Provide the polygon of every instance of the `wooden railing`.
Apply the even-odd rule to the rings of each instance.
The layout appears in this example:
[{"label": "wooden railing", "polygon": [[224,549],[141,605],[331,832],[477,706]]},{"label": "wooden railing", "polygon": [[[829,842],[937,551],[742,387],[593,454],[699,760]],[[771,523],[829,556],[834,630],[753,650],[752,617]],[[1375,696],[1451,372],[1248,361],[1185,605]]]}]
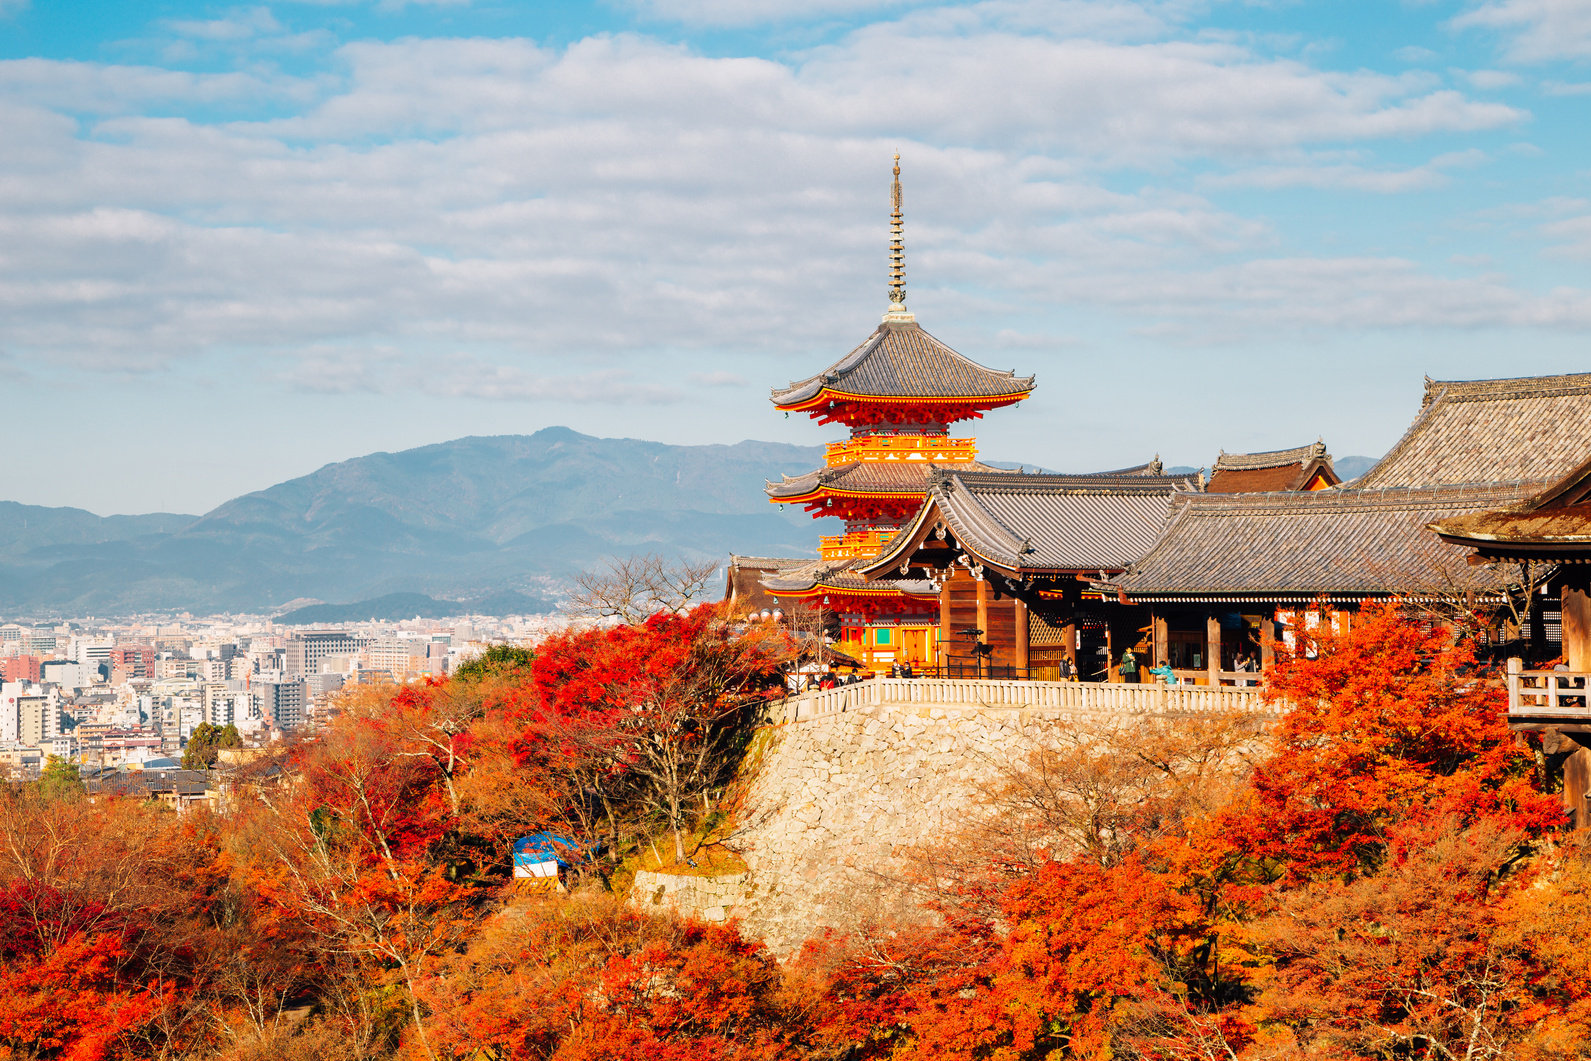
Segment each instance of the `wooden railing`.
[{"label": "wooden railing", "polygon": [[1510,658],[1507,668],[1507,682],[1510,719],[1577,719],[1591,722],[1591,674],[1581,672],[1524,670],[1520,658]]},{"label": "wooden railing", "polygon": [[1183,685],[941,679],[937,678],[892,679],[880,678],[832,689],[813,691],[769,703],[769,721],[796,722],[834,713],[877,707],[1015,708],[1047,708],[1103,715],[1166,715],[1214,713],[1232,711],[1273,714],[1274,708],[1261,702],[1258,688]]}]

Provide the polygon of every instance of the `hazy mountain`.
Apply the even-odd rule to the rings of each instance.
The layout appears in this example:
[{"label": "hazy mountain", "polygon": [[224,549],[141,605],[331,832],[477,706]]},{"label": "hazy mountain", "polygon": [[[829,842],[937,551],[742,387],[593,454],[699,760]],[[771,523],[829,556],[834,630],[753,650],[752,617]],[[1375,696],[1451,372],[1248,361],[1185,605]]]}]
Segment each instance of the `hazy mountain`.
[{"label": "hazy mountain", "polygon": [[1340,458],[1335,458],[1333,464],[1338,475],[1345,483],[1361,476],[1373,466],[1380,458],[1362,456],[1348,456]]},{"label": "hazy mountain", "polygon": [[318,604],[302,606],[275,616],[277,622],[288,625],[343,624],[369,620],[388,621],[414,618],[443,618],[465,614],[500,615],[520,615],[544,613],[554,610],[555,602],[513,591],[506,591],[467,601],[437,600],[423,594],[397,593],[349,604]]},{"label": "hazy mountain", "polygon": [[345,461],[225,503],[202,517],[169,515],[98,517],[80,510],[0,505],[0,610],[10,614],[108,614],[163,609],[267,611],[296,598],[365,601],[395,592],[459,599],[512,590],[543,598],[557,581],[608,556],[651,551],[701,558],[725,556],[730,550],[778,555],[812,555],[821,529],[805,514],[771,506],[762,494],[763,479],[810,470],[822,462],[822,448],[749,441],[733,445],[679,446],[625,439],[598,439],[558,427],[527,436],[478,437]]},{"label": "hazy mountain", "polygon": [[147,535],[169,533],[191,524],[197,517],[190,515],[163,513],[140,515],[116,515],[103,517],[78,508],[34,506],[0,500],[0,550],[10,551],[58,545],[93,544],[139,538]]}]

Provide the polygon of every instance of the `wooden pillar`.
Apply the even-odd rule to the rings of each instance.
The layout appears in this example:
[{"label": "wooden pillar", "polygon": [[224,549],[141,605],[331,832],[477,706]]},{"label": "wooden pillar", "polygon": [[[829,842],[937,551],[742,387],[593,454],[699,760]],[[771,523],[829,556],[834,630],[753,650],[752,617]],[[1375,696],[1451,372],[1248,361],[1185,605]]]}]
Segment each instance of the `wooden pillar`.
[{"label": "wooden pillar", "polygon": [[1275,623],[1272,616],[1262,616],[1259,629],[1260,633],[1260,660],[1262,672],[1268,672],[1275,663]]},{"label": "wooden pillar", "polygon": [[1029,657],[1029,622],[1027,605],[1017,598],[1013,603],[1015,629],[1014,664],[1019,670],[1022,677],[1028,677]]},{"label": "wooden pillar", "polygon": [[1563,797],[1565,809],[1569,812],[1575,829],[1586,830],[1591,824],[1591,809],[1587,798],[1591,793],[1591,751],[1581,746],[1568,756],[1563,763]]},{"label": "wooden pillar", "polygon": [[1208,684],[1215,687],[1220,684],[1219,674],[1221,666],[1221,630],[1219,617],[1211,613],[1206,619],[1206,667]]},{"label": "wooden pillar", "polygon": [[1154,658],[1150,662],[1151,666],[1158,666],[1169,661],[1169,643],[1168,622],[1164,615],[1159,613],[1153,613],[1151,619],[1153,648],[1152,653]]},{"label": "wooden pillar", "polygon": [[1561,632],[1563,657],[1570,671],[1583,673],[1591,670],[1591,586],[1582,565],[1567,565],[1570,569],[1561,587]]},{"label": "wooden pillar", "polygon": [[[976,603],[977,629],[982,632],[978,635],[977,641],[986,643],[989,633],[988,610],[990,595],[990,584],[982,578],[976,580]],[[977,672],[979,677],[984,677],[983,655],[976,655]]]},{"label": "wooden pillar", "polygon": [[951,573],[947,572],[945,582],[941,585],[940,596],[940,629],[936,652],[937,665],[941,676],[948,676],[949,655],[953,632],[952,630]]},{"label": "wooden pillar", "polygon": [[1073,622],[1064,625],[1061,629],[1063,644],[1063,653],[1069,660],[1073,667],[1074,673],[1077,673],[1077,625]]}]

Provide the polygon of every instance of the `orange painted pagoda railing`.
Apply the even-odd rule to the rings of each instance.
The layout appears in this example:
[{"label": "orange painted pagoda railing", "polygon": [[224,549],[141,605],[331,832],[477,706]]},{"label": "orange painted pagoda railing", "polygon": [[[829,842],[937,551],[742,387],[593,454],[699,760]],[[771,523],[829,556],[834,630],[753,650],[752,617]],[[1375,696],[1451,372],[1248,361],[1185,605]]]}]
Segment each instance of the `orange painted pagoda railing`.
[{"label": "orange painted pagoda railing", "polygon": [[837,560],[876,556],[896,532],[892,530],[873,530],[871,531],[851,532],[840,535],[822,536],[820,540],[820,557],[825,560]]},{"label": "orange painted pagoda railing", "polygon": [[908,435],[894,436],[858,436],[846,441],[831,443],[827,446],[827,463],[830,467],[860,462],[920,460],[941,463],[966,463],[976,459],[976,439],[929,435]]}]

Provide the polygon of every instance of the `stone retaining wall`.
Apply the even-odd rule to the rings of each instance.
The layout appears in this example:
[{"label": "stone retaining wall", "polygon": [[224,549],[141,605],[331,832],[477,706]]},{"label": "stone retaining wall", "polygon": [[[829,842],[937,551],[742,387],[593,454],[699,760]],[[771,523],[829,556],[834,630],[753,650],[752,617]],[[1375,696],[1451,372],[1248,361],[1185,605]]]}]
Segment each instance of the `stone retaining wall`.
[{"label": "stone retaining wall", "polygon": [[713,877],[709,876],[675,875],[642,871],[636,873],[630,894],[630,903],[643,908],[659,907],[672,909],[683,915],[698,917],[706,921],[721,922],[731,917],[744,916],[748,874],[744,873]]},{"label": "stone retaining wall", "polygon": [[957,831],[977,815],[979,795],[1002,778],[1002,769],[1020,764],[1039,743],[1062,732],[1100,732],[1125,720],[1109,713],[1060,707],[1030,708],[877,704],[771,727],[772,738],[753,781],[744,818],[748,828],[733,843],[751,869],[725,912],[742,917],[748,932],[766,939],[777,954],[790,954],[823,927],[843,929],[871,917],[916,913],[920,908],[903,882],[903,871],[914,852]]}]

